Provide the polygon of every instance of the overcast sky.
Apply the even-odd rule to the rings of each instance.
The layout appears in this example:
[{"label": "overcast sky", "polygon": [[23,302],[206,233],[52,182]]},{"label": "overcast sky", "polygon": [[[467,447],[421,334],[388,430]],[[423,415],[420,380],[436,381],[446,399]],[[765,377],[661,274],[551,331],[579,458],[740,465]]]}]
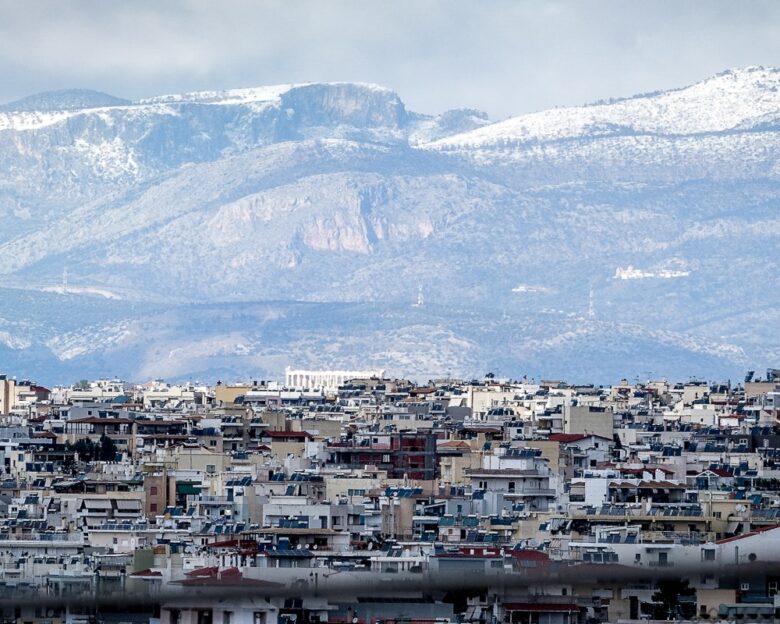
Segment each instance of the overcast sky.
[{"label": "overcast sky", "polygon": [[474,107],[487,111],[493,119],[554,106],[580,103],[689,84],[727,68],[750,65],[780,66],[780,2],[739,0],[732,2],[672,0],[665,2],[450,0],[335,1],[187,0],[0,0],[0,103],[40,91],[76,87],[91,88],[133,99],[162,93],[295,82],[328,81],[376,82],[395,89],[412,110],[431,113],[458,107]]}]

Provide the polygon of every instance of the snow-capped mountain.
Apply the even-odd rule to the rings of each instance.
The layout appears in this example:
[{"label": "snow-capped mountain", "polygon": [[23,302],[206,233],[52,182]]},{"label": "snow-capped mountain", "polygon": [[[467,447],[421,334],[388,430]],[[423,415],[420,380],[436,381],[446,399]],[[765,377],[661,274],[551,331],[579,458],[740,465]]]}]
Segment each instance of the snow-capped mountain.
[{"label": "snow-capped mountain", "polygon": [[575,138],[617,135],[691,135],[746,130],[777,122],[780,103],[780,70],[760,67],[750,67],[740,70],[730,70],[686,88],[654,93],[578,107],[559,108],[520,116],[439,141],[436,146],[444,149],[462,146],[484,148],[509,142],[549,142]]},{"label": "snow-capped mountain", "polygon": [[[410,112],[395,92],[375,85],[345,83],[290,85],[161,96],[133,102],[82,90],[36,95],[0,108],[0,287],[0,359],[10,371],[58,380],[83,370],[125,376],[278,375],[284,365],[329,366],[381,365],[394,373],[414,376],[482,373],[566,375],[609,381],[617,375],[739,375],[745,369],[778,363],[778,289],[780,138],[780,70],[753,68],[728,71],[687,88],[578,107],[554,109],[492,123],[480,111],[456,110],[432,116]],[[425,305],[412,306],[422,288]]]}]

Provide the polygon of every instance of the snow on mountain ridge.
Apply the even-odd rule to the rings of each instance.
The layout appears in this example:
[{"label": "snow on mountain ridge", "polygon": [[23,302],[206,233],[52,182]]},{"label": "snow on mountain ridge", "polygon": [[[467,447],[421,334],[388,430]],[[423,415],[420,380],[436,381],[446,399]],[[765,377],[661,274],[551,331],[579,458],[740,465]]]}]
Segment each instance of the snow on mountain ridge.
[{"label": "snow on mountain ridge", "polygon": [[[82,107],[71,105],[56,106],[47,105],[38,110],[28,107],[15,108],[12,104],[0,108],[0,130],[35,130],[62,122],[76,116],[110,114],[118,108],[124,117],[129,119],[152,115],[178,115],[179,107],[187,105],[218,106],[245,106],[250,113],[262,112],[270,107],[283,105],[285,98],[294,98],[301,93],[303,98],[316,96],[316,89],[342,94],[351,89],[357,93],[366,95],[365,100],[377,95],[395,102],[406,113],[400,98],[392,90],[373,83],[352,83],[344,82],[316,83],[308,83],[273,85],[248,88],[191,92],[151,97],[132,102],[115,98],[116,103],[89,103]],[[19,101],[37,101],[46,94],[39,94]]]},{"label": "snow on mountain ridge", "polygon": [[744,128],[780,113],[780,70],[772,68],[751,67],[742,69],[729,70],[687,87],[583,106],[558,108],[522,115],[469,132],[453,136],[431,143],[431,147],[443,149],[481,148],[515,142],[541,142],[575,138],[637,134],[685,135],[718,132]]},{"label": "snow on mountain ridge", "polygon": [[180,94],[167,94],[138,100],[135,104],[142,105],[160,103],[181,103],[186,102],[208,104],[236,104],[252,102],[265,102],[278,101],[282,95],[295,89],[316,86],[337,87],[350,85],[371,91],[393,93],[390,89],[374,83],[350,82],[305,82],[219,90],[210,90],[187,92]]}]

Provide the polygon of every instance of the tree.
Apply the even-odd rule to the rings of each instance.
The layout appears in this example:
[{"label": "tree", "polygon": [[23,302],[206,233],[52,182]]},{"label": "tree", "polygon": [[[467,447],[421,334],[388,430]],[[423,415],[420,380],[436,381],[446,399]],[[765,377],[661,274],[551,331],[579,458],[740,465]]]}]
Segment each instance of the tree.
[{"label": "tree", "polygon": [[80,460],[84,462],[91,462],[95,456],[95,445],[88,439],[84,438],[77,440],[72,449],[78,454]]},{"label": "tree", "polygon": [[96,445],[96,457],[102,461],[112,462],[116,460],[117,450],[116,445],[112,439],[104,434],[103,434],[100,439],[99,445]]},{"label": "tree", "polygon": [[65,443],[65,455],[62,467],[64,472],[68,474],[72,475],[76,474],[77,466],[75,459],[75,452],[74,447],[69,443]]},{"label": "tree", "polygon": [[[692,597],[696,591],[689,587],[689,581],[685,579],[662,579],[658,581],[657,590],[653,597],[656,602],[657,609],[654,615],[655,619],[687,619],[695,615],[695,604],[688,600],[681,600],[681,597]],[[693,613],[691,613],[691,605],[693,605]]]}]

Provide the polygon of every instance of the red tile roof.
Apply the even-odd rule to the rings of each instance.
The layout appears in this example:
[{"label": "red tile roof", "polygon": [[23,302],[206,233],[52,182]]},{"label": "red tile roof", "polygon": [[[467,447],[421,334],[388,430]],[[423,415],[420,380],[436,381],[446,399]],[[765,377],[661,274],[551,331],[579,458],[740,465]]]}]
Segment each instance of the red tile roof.
[{"label": "red tile roof", "polygon": [[[596,434],[575,434],[557,433],[549,436],[548,440],[563,443],[569,443],[583,440],[588,438]],[[600,435],[595,437],[601,437]]]},{"label": "red tile roof", "polygon": [[223,587],[227,586],[236,587],[248,586],[259,587],[280,587],[281,584],[262,580],[243,577],[242,571],[235,567],[227,568],[221,571],[216,567],[208,567],[194,570],[185,574],[189,578],[173,582],[185,586]]},{"label": "red tile roof", "polygon": [[159,571],[155,571],[150,569],[147,569],[136,572],[130,574],[131,577],[138,577],[151,578],[162,577],[162,573]]},{"label": "red tile roof", "polygon": [[776,526],[770,526],[766,527],[757,528],[750,532],[745,534],[737,535],[727,538],[722,539],[715,542],[717,544],[724,544],[754,536],[758,534],[772,530],[780,529],[780,527]]},{"label": "red tile roof", "polygon": [[125,418],[110,418],[88,417],[75,419],[66,421],[66,424],[131,424],[133,420]]}]

